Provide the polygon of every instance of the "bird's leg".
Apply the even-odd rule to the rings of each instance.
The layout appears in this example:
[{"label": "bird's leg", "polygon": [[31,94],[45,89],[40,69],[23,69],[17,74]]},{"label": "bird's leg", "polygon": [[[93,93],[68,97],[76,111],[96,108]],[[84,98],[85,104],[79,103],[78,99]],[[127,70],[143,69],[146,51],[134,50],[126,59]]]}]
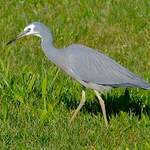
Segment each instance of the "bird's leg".
[{"label": "bird's leg", "polygon": [[85,92],[86,91],[82,90],[82,95],[80,103],[78,107],[75,111],[70,120],[70,123],[73,121],[77,114],[80,110],[84,104],[85,102]]},{"label": "bird's leg", "polygon": [[95,93],[99,101],[102,111],[104,119],[106,126],[107,127],[108,127],[108,123],[106,113],[105,105],[104,101],[101,97],[98,91],[94,90]]}]

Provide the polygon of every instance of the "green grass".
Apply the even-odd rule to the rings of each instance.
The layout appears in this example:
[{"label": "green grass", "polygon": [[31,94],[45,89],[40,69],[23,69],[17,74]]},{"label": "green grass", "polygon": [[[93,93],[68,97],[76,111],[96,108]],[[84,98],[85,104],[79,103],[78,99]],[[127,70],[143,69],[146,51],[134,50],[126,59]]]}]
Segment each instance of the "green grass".
[{"label": "green grass", "polygon": [[51,28],[54,36],[54,45],[57,47],[64,47],[72,43],[80,43],[102,51],[132,71],[150,82],[150,0],[117,0],[113,1],[109,0],[79,0],[75,1],[71,0],[44,1],[40,0],[36,1],[29,0],[23,1],[16,0],[8,1],[4,1],[0,0],[0,34],[0,123],[0,149],[67,149],[125,149],[150,149],[150,91],[146,91],[138,89],[114,89],[110,92],[103,95],[105,101],[109,119],[109,128],[106,129],[99,105],[92,91],[87,90],[87,102],[76,119],[73,124],[69,125],[69,120],[73,112],[79,103],[82,88],[77,82],[72,80],[60,70],[44,56],[40,46],[40,40],[35,37],[27,37],[9,46],[5,46],[7,42],[21,31],[28,24],[34,21],[41,21]]}]

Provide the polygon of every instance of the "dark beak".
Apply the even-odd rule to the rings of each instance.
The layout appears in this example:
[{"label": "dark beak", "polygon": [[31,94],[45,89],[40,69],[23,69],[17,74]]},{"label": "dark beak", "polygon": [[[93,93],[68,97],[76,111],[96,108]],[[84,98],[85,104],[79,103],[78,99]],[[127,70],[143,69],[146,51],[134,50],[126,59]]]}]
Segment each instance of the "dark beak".
[{"label": "dark beak", "polygon": [[17,37],[9,41],[6,45],[8,45],[12,43],[13,42],[14,42],[23,37],[30,31],[28,30],[26,30],[20,33],[20,34],[16,36]]}]

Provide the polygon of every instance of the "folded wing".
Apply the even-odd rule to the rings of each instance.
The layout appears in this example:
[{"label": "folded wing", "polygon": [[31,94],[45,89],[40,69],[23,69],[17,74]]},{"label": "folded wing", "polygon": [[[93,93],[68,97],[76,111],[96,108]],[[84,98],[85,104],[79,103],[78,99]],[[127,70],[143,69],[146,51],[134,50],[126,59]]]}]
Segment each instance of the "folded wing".
[{"label": "folded wing", "polygon": [[119,87],[138,87],[146,89],[150,89],[150,85],[145,81],[128,70],[116,62],[112,59],[105,55],[104,54],[92,49],[85,46],[79,45],[75,44],[77,45],[73,45],[69,46],[67,51],[66,51],[68,58],[67,57],[68,63],[68,67],[74,76],[79,78],[79,79],[84,81],[106,86]]}]

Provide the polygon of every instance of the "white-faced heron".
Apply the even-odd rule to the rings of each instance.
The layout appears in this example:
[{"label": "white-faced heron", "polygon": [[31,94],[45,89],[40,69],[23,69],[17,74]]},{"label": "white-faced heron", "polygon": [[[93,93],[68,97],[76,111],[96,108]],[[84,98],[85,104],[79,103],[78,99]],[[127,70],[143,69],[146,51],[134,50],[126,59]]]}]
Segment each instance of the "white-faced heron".
[{"label": "white-faced heron", "polygon": [[[39,36],[42,40],[41,45],[43,49],[44,52],[48,58],[50,60],[57,65],[69,75],[80,83],[87,88],[93,89],[99,101],[102,111],[104,118],[104,120],[107,127],[108,123],[106,115],[105,104],[99,93],[100,92],[116,87],[134,87],[146,89],[150,89],[150,85],[145,81],[128,70],[109,57],[104,54],[93,49],[85,46],[84,45],[76,44],[71,45],[63,49],[57,49],[52,45],[53,40],[52,35],[49,29],[43,24],[38,22],[35,22],[25,27],[24,31],[19,34],[16,38],[7,43],[8,44],[25,36],[32,35]],[[85,92],[83,89],[80,103],[78,107],[75,111],[70,121],[72,122],[75,117],[84,104],[85,102]]]}]

